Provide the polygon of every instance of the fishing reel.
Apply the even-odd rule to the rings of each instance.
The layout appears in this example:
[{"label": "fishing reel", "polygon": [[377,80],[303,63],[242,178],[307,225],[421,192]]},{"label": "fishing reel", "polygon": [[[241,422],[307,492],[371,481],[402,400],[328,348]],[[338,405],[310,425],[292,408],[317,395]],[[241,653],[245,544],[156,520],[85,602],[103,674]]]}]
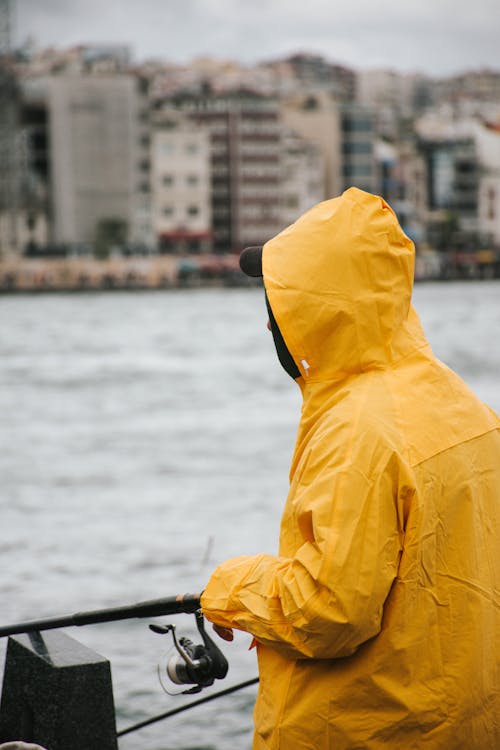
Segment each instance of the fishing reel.
[{"label": "fishing reel", "polygon": [[216,679],[222,679],[227,675],[228,663],[224,655],[205,631],[203,614],[199,610],[194,613],[197,627],[203,641],[203,644],[195,644],[189,639],[185,637],[177,638],[175,625],[162,625],[150,624],[149,629],[158,634],[172,634],[173,643],[176,653],[169,652],[163,662],[158,665],[158,672],[160,683],[166,693],[175,694],[168,690],[164,682],[165,674],[175,685],[194,685],[190,688],[179,692],[186,694],[198,693],[205,687],[211,686]]}]

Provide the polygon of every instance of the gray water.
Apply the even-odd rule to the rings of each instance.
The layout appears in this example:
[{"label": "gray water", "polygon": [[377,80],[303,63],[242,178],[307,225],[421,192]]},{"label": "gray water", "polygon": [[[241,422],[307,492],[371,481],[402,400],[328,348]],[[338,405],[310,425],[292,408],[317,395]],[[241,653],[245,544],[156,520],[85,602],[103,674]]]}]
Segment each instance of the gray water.
[{"label": "gray water", "polygon": [[[299,391],[277,363],[260,290],[211,290],[0,297],[0,447],[1,505],[0,584],[2,624],[124,604],[201,589],[215,565],[229,556],[276,551],[280,513],[287,490],[287,474],[300,408]],[[489,405],[500,412],[499,371],[500,281],[418,285],[413,298],[435,353],[460,374]],[[191,701],[192,697],[166,696],[157,680],[157,663],[171,644],[148,630],[146,621],[136,620],[65,631],[111,660],[118,729]],[[231,750],[250,747],[254,688],[249,688],[122,738],[119,750]],[[220,643],[230,663],[229,677],[210,690],[221,689],[256,676],[255,658],[248,635],[238,633],[233,644]],[[174,618],[180,634],[194,636],[192,615]]]}]

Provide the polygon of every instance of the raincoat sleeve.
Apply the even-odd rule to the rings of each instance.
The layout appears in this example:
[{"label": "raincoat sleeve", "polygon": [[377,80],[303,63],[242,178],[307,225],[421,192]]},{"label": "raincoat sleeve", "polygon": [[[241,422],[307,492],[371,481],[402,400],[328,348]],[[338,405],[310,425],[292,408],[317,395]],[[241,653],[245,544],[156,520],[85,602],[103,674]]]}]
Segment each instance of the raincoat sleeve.
[{"label": "raincoat sleeve", "polygon": [[[331,658],[347,656],[380,631],[384,603],[397,573],[402,546],[405,509],[412,491],[405,477],[406,471],[399,456],[391,450],[365,438],[362,449],[356,451],[347,462],[343,456],[325,455],[321,445],[311,450],[298,481],[293,481],[282,520],[280,555],[242,556],[228,560],[215,569],[204,591],[201,602],[204,614],[212,623],[249,632],[260,642],[291,658]],[[293,554],[283,554],[284,549],[294,550]]]}]

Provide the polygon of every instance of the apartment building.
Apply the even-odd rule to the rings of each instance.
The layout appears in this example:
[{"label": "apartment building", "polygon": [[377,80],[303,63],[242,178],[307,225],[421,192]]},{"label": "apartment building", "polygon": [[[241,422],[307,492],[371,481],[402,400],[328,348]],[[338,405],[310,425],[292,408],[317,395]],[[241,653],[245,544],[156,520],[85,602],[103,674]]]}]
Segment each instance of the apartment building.
[{"label": "apartment building", "polygon": [[282,143],[282,206],[281,211],[283,224],[287,226],[293,223],[301,215],[317,203],[323,200],[324,172],[324,165],[320,149],[312,143],[305,140],[292,130],[284,129]]},{"label": "apartment building", "polygon": [[280,211],[281,200],[280,127],[278,106],[274,98],[243,90],[217,93],[208,88],[198,94],[181,92],[165,101],[163,105],[184,113],[198,128],[208,131],[210,138],[213,247],[216,252],[237,252],[247,245],[261,244],[278,232],[283,226]]},{"label": "apartment building", "polygon": [[323,160],[323,199],[334,197],[341,192],[343,183],[342,178],[342,153],[341,149],[342,137],[341,111],[338,102],[329,92],[321,91],[317,91],[306,95],[295,96],[282,100],[281,107],[282,118],[285,125],[318,148]]},{"label": "apartment building", "polygon": [[427,201],[427,238],[434,247],[445,250],[458,245],[465,247],[474,243],[478,233],[479,167],[475,143],[471,137],[462,136],[458,138],[432,139],[420,138],[418,147],[425,164]]},{"label": "apartment building", "polygon": [[395,211],[404,230],[413,241],[418,242],[424,241],[425,233],[426,209],[427,204],[426,173],[424,161],[411,141],[405,141],[394,143],[390,143],[379,138],[375,143],[374,153],[376,165],[376,176],[375,193],[382,195],[390,204]]},{"label": "apartment building", "polygon": [[364,105],[353,102],[340,102],[329,92],[317,91],[311,94],[286,99],[282,105],[282,113],[284,122],[305,139],[316,145],[319,149],[324,163],[324,179],[323,198],[330,198],[339,194],[348,187],[354,186],[370,191],[375,190],[376,180],[376,166],[374,153],[375,133],[375,122],[372,110]]},{"label": "apartment building", "polygon": [[490,102],[498,104],[500,101],[500,72],[486,69],[466,71],[460,74],[436,80],[434,84],[436,91],[436,99],[439,101],[446,101],[455,103],[460,101],[469,100],[479,102]]},{"label": "apartment building", "polygon": [[354,103],[343,103],[340,108],[342,165],[341,172],[341,191],[353,186],[371,192],[376,192],[376,168],[374,148],[375,144],[375,119],[373,110],[365,105]]},{"label": "apartment building", "polygon": [[374,69],[357,71],[356,101],[371,109],[374,114],[376,131],[379,136],[394,139],[404,135],[410,120],[425,109],[432,105],[435,94],[431,79],[419,74],[407,74],[399,73],[394,70]]},{"label": "apartment building", "polygon": [[53,240],[57,243],[92,243],[102,225],[112,221],[122,226],[122,236],[130,242],[139,234],[137,224],[139,219],[136,199],[140,177],[139,101],[136,77],[128,75],[61,75],[51,77],[48,82],[48,95],[49,129],[51,145],[49,154],[52,207]]},{"label": "apartment building", "polygon": [[157,114],[153,122],[151,141],[151,214],[153,232],[160,252],[205,252],[211,249],[212,234],[210,142],[210,133],[194,123],[182,113],[167,110]]},{"label": "apartment building", "polygon": [[478,199],[479,209],[478,214],[479,234],[485,241],[499,247],[500,243],[500,123],[493,123],[489,124],[477,121],[474,125],[474,139],[476,146],[479,163],[479,176]]},{"label": "apartment building", "polygon": [[13,74],[0,61],[0,174],[0,256],[15,252],[18,246],[17,219],[19,205],[20,191],[16,147],[19,112],[19,89]]}]

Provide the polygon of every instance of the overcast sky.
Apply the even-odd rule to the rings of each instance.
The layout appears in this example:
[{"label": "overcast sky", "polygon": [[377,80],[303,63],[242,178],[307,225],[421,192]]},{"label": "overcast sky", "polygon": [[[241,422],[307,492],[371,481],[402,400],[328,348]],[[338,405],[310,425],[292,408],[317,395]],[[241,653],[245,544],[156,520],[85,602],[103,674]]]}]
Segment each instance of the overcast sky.
[{"label": "overcast sky", "polygon": [[358,69],[381,67],[440,76],[485,67],[500,70],[500,0],[12,0],[15,5],[14,41],[19,44],[31,36],[41,46],[64,47],[82,43],[124,43],[130,46],[134,61],[155,57],[181,63],[203,55],[239,60],[246,63],[275,58],[298,51],[320,53],[330,60]]}]

